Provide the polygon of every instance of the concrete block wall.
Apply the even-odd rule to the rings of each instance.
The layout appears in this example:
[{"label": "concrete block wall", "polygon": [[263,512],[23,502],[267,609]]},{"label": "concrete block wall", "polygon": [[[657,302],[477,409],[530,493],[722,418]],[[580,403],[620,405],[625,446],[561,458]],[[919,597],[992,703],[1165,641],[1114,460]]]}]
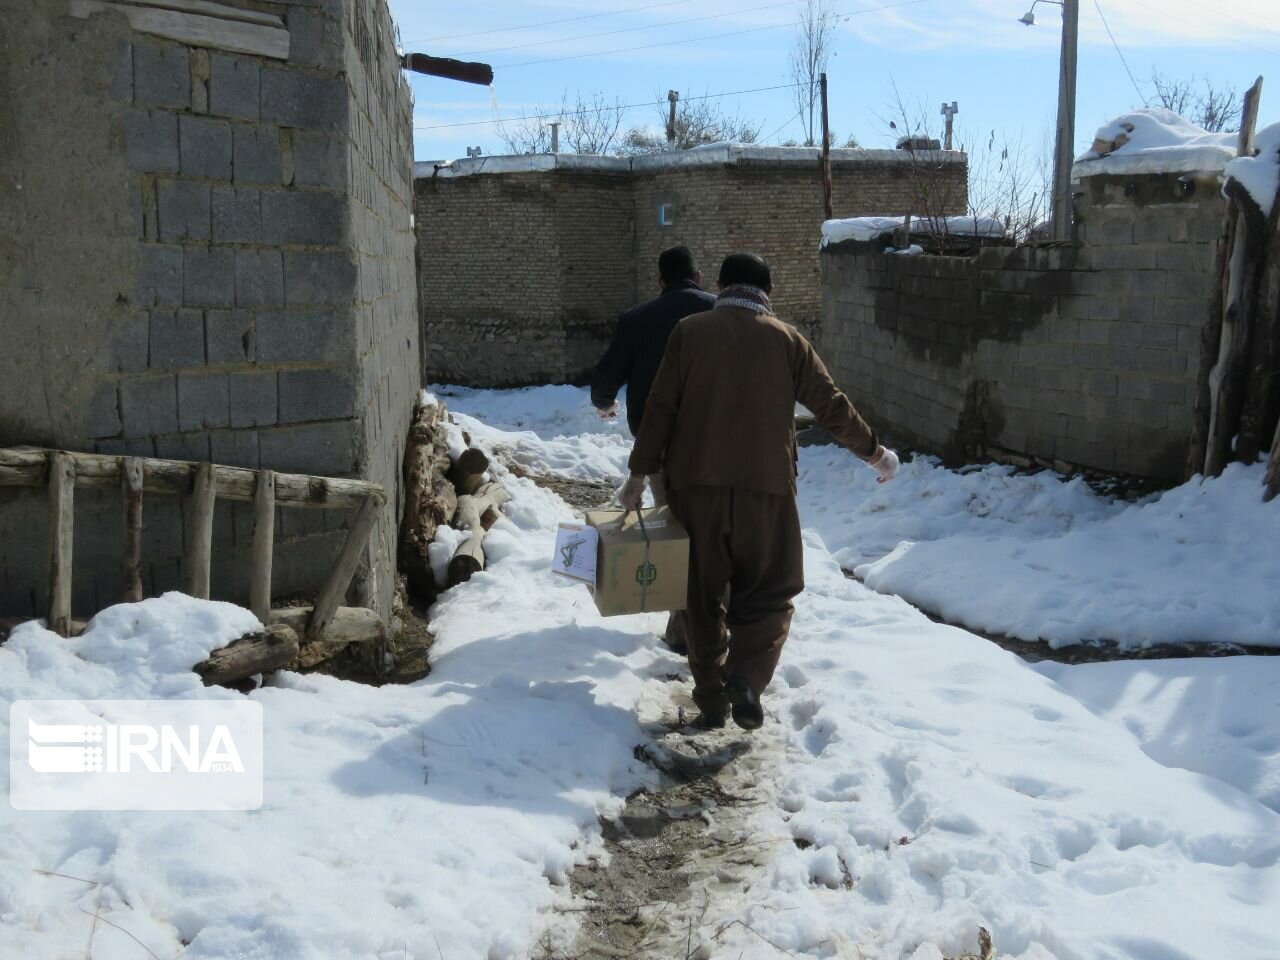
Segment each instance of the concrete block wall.
[{"label": "concrete block wall", "polygon": [[[817,150],[720,147],[714,157],[697,151],[633,159],[556,156],[486,158],[447,165],[420,164],[416,193],[426,378],[486,387],[585,380],[607,344],[620,311],[657,294],[656,261],[661,250],[683,242],[693,251],[712,290],[722,257],[737,250],[756,250],[770,259],[774,271],[775,305],[780,315],[814,337],[821,319],[821,294],[817,240],[822,217],[822,180]],[[833,168],[833,203],[836,216],[901,213],[918,206],[919,178],[912,175],[913,158],[895,151],[840,151]],[[964,212],[967,166],[958,156],[945,156],[932,174],[954,198],[954,212]],[[673,223],[660,223],[659,210],[667,203]]]},{"label": "concrete block wall", "polygon": [[[5,155],[4,181],[20,187],[2,247],[10,271],[0,292],[5,337],[32,344],[30,353],[0,361],[0,444],[31,443],[104,453],[157,456],[317,474],[364,476],[394,488],[397,418],[407,426],[418,369],[416,307],[409,221],[409,95],[393,65],[392,28],[384,0],[333,0],[319,5],[259,3],[255,8],[281,16],[291,36],[288,61],[194,46],[134,31],[112,11],[81,20],[67,16],[65,5],[16,0],[25,10],[5,19],[8,88],[39,91],[0,123],[16,149]],[[0,610],[19,615],[43,609],[43,536],[28,496],[0,491]],[[337,554],[347,517],[339,513],[281,511],[277,519],[276,595],[311,595]],[[80,494],[74,610],[85,615],[118,599],[119,509],[116,497]],[[145,508],[145,588],[153,594],[180,586],[183,530],[179,503],[154,496]],[[214,595],[242,601],[246,594],[247,509],[222,503],[216,517]],[[368,356],[386,339],[401,344],[409,359],[385,366]],[[388,583],[394,569],[376,555],[370,565]],[[389,591],[380,581],[374,600],[389,611]],[[389,414],[375,427],[368,413],[376,406]]]},{"label": "concrete block wall", "polygon": [[1062,467],[1079,466],[1164,480],[1180,479],[1189,438],[1202,328],[1210,312],[1217,243],[1223,211],[1214,176],[1182,177],[1172,174],[1125,178],[1087,177],[1077,211],[1079,244],[1065,248],[987,248],[974,258],[886,256],[867,245],[839,244],[824,253],[824,324],[821,347],[842,387],[879,428],[908,446],[958,462],[1009,452]]}]

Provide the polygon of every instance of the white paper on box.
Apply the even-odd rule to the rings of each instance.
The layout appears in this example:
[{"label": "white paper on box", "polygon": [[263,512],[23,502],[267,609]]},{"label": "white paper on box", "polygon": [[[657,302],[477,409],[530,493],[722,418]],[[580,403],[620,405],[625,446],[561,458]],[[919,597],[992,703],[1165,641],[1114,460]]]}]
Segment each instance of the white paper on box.
[{"label": "white paper on box", "polygon": [[554,573],[592,586],[596,585],[596,568],[598,549],[598,533],[595,528],[585,524],[562,523],[558,530],[552,568]]}]

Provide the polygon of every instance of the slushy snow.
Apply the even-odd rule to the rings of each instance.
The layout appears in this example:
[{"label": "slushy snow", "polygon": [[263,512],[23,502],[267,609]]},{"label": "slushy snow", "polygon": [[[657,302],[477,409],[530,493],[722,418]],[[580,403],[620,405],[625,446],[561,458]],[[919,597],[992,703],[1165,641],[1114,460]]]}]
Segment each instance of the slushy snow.
[{"label": "slushy snow", "polygon": [[[919,457],[890,485],[836,447],[800,451],[807,590],[798,600],[793,635],[764,704],[786,744],[772,771],[774,801],[748,813],[756,835],[783,841],[766,867],[743,882],[709,883],[704,920],[690,938],[710,960],[772,960],[778,956],[935,960],[976,952],[979,926],[990,930],[1000,960],[1276,960],[1280,886],[1280,657],[1034,667],[965,630],[933,623],[903,600],[847,579],[840,568],[890,557],[904,539],[932,549],[963,538],[993,546],[958,560],[952,573],[993,565],[989,579],[964,587],[1007,605],[999,580],[1015,574],[1025,590],[1054,579],[1038,554],[996,566],[999,552],[1083,536],[1069,555],[1081,567],[1170,523],[1178,509],[1198,512],[1180,531],[1201,573],[1229,566],[1242,596],[1263,582],[1231,558],[1271,541],[1248,469],[1138,505],[1115,503],[1051,475],[1019,476],[1000,467],[953,473]],[[628,791],[659,783],[631,751],[647,738],[636,711],[675,713],[664,676],[684,668],[657,640],[665,614],[600,619],[585,589],[549,574],[556,524],[573,513],[551,493],[498,463],[492,468],[514,497],[496,526],[489,569],[444,594],[432,611],[433,674],[411,686],[374,688],[315,675],[283,674],[255,693],[266,718],[266,803],[255,813],[3,813],[6,841],[0,848],[0,956],[37,959],[165,957],[273,960],[500,960],[563,953],[580,915],[567,881],[575,864],[602,853],[598,817],[616,813]],[[68,642],[28,623],[0,647],[0,707],[14,699],[241,696],[200,686],[189,665],[257,623],[244,610],[172,594],[100,613],[84,637]],[[536,469],[620,482],[629,443],[621,423],[598,421],[584,391],[563,387],[498,392],[437,390],[474,442]],[[1126,554],[1138,566],[1177,540],[1173,534]],[[1064,596],[1105,607],[1082,580],[1065,580]],[[1137,622],[1134,610],[1114,604],[1111,623]],[[1162,589],[1166,603],[1186,595],[1187,581]],[[1220,583],[1210,574],[1198,599],[1209,602]]]}]

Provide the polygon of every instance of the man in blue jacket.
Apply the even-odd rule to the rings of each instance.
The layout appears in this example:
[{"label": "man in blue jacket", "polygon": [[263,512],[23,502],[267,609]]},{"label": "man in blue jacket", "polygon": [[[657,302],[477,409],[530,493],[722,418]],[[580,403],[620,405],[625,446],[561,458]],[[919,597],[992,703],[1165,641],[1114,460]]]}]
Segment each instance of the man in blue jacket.
[{"label": "man in blue jacket", "polygon": [[[702,278],[690,249],[682,245],[663,250],[658,259],[660,295],[621,314],[612,342],[597,366],[591,385],[591,399],[601,418],[610,419],[617,415],[617,393],[626,384],[628,425],[633,436],[638,435],[649,391],[663,358],[669,336],[679,322],[686,317],[712,310],[717,297],[701,289]],[[670,616],[663,640],[675,653],[687,653],[683,617],[677,613]],[[666,504],[666,488],[659,473],[648,479],[656,505]]]},{"label": "man in blue jacket", "polygon": [[[612,342],[596,368],[591,387],[591,399],[602,418],[611,418],[617,415],[616,397],[623,386],[627,388],[627,419],[632,435],[638,435],[650,387],[661,363],[669,335],[679,321],[688,316],[713,309],[716,297],[701,288],[702,278],[690,250],[683,245],[662,251],[658,259],[660,295],[625,312],[620,317]],[[662,500],[661,485],[651,485],[656,499]]]}]

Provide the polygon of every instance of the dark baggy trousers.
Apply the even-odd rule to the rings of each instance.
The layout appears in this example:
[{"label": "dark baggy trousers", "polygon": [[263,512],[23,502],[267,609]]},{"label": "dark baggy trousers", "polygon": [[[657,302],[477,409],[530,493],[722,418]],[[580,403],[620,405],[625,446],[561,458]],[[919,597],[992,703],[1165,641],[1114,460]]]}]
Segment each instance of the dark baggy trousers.
[{"label": "dark baggy trousers", "polygon": [[[771,681],[787,637],[793,610],[792,599],[803,590],[803,559],[800,523],[794,498],[723,487],[693,487],[669,493],[670,507],[690,536],[690,566],[688,606],[683,619],[694,686],[694,700],[703,712],[716,713],[726,710],[725,680],[737,675],[759,694]],[[727,610],[724,600],[728,588]]]}]

